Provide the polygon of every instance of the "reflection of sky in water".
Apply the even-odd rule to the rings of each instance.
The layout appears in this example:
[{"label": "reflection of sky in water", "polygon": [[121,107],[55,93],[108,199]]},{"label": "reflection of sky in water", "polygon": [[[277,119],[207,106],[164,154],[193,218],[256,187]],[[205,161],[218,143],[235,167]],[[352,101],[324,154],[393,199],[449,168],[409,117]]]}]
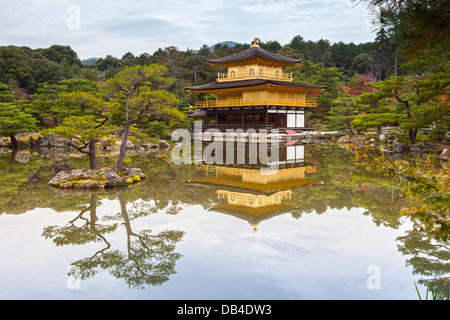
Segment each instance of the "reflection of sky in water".
[{"label": "reflection of sky in water", "polygon": [[[208,212],[197,206],[184,208],[178,215],[167,215],[162,212],[132,221],[133,230],[150,229],[155,232],[176,228],[187,233],[175,250],[183,255],[174,268],[178,272],[161,286],[148,287],[144,290],[129,289],[125,283],[100,269],[97,275],[81,282],[81,289],[68,290],[66,286],[68,265],[75,260],[92,255],[101,245],[93,243],[81,246],[55,246],[52,241],[41,238],[42,230],[49,225],[65,225],[76,213],[55,213],[48,209],[37,209],[20,216],[1,215],[0,234],[3,240],[0,249],[3,258],[0,273],[1,293],[0,298],[51,299],[140,299],[365,299],[417,299],[410,269],[405,267],[405,259],[397,250],[395,239],[403,234],[407,228],[394,229],[376,226],[370,217],[362,215],[363,209],[341,210],[330,210],[321,215],[305,214],[299,219],[295,219],[289,214],[280,215],[260,224],[256,233],[246,221],[215,212]],[[365,284],[370,275],[366,271],[370,265],[379,266],[381,271],[381,289],[369,290]],[[104,200],[97,210],[98,217],[117,213],[120,208],[117,200]],[[124,229],[119,229],[109,240],[114,248],[124,247],[126,240]]]}]

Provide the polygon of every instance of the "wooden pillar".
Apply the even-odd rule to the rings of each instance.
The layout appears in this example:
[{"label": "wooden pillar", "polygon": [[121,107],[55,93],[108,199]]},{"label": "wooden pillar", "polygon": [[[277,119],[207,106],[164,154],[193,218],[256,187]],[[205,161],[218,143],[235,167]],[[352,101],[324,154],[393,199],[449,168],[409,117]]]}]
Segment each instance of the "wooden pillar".
[{"label": "wooden pillar", "polygon": [[265,120],[266,130],[268,127],[268,116],[269,112],[268,114],[268,108],[266,108],[265,113]]},{"label": "wooden pillar", "polygon": [[242,129],[244,129],[244,111],[243,108],[241,111],[242,117],[241,121],[242,119]]}]

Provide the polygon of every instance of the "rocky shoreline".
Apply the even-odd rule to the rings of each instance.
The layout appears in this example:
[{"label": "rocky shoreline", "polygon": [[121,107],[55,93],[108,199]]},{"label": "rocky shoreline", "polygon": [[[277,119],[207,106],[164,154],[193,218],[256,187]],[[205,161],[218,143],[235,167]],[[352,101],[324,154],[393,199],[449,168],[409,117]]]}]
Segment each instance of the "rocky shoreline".
[{"label": "rocky shoreline", "polygon": [[[53,148],[68,149],[72,148],[67,144],[72,140],[56,135],[41,135],[38,133],[24,133],[15,135],[19,144],[19,148],[33,148],[37,149],[42,148]],[[158,143],[154,142],[143,142],[134,144],[128,141],[126,146],[127,150],[133,150],[142,151],[163,148],[169,148],[170,144],[166,141],[158,138]],[[111,142],[111,139],[101,139],[97,145],[97,150],[105,150],[112,151],[120,149],[120,138],[116,136],[115,141]],[[9,148],[13,147],[9,137],[0,137],[0,148]]]},{"label": "rocky shoreline", "polygon": [[450,160],[450,146],[447,147],[447,145],[440,148],[437,147],[437,144],[428,142],[419,142],[415,144],[402,143],[396,140],[392,141],[388,141],[384,135],[380,135],[380,139],[371,138],[367,138],[363,136],[353,136],[345,135],[337,139],[337,144],[350,143],[369,143],[375,145],[375,144],[379,145],[382,152],[391,155],[402,155],[408,153],[412,154],[435,153],[441,161],[446,161]]}]

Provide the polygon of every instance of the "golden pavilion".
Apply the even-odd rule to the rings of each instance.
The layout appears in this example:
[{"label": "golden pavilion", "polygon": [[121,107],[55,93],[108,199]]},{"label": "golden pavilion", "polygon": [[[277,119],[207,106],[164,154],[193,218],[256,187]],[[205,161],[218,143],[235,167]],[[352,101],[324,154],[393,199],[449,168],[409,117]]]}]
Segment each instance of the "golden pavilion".
[{"label": "golden pavilion", "polygon": [[203,85],[193,86],[185,88],[190,92],[205,93],[207,98],[209,94],[214,94],[216,99],[196,102],[196,110],[191,116],[205,119],[205,129],[214,128],[224,131],[228,129],[265,129],[269,130],[274,129],[284,130],[290,133],[308,130],[305,123],[305,109],[316,107],[316,101],[306,100],[306,92],[322,91],[326,86],[304,84],[293,82],[292,73],[283,72],[284,67],[301,64],[301,60],[278,55],[263,49],[259,45],[259,40],[256,38],[250,48],[235,54],[221,58],[209,60],[210,64],[227,68],[227,73],[219,73],[216,82]]}]

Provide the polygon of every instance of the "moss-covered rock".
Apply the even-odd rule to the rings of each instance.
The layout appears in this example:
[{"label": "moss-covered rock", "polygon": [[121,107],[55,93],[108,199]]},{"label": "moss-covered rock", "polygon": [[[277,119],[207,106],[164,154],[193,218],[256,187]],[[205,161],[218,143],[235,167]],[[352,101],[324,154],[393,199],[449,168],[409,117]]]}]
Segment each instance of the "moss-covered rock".
[{"label": "moss-covered rock", "polygon": [[64,189],[68,189],[72,188],[77,189],[96,189],[126,186],[139,182],[146,177],[139,168],[127,168],[120,172],[116,172],[109,168],[103,168],[99,170],[80,169],[64,170],[59,172],[49,181],[49,185]]}]

